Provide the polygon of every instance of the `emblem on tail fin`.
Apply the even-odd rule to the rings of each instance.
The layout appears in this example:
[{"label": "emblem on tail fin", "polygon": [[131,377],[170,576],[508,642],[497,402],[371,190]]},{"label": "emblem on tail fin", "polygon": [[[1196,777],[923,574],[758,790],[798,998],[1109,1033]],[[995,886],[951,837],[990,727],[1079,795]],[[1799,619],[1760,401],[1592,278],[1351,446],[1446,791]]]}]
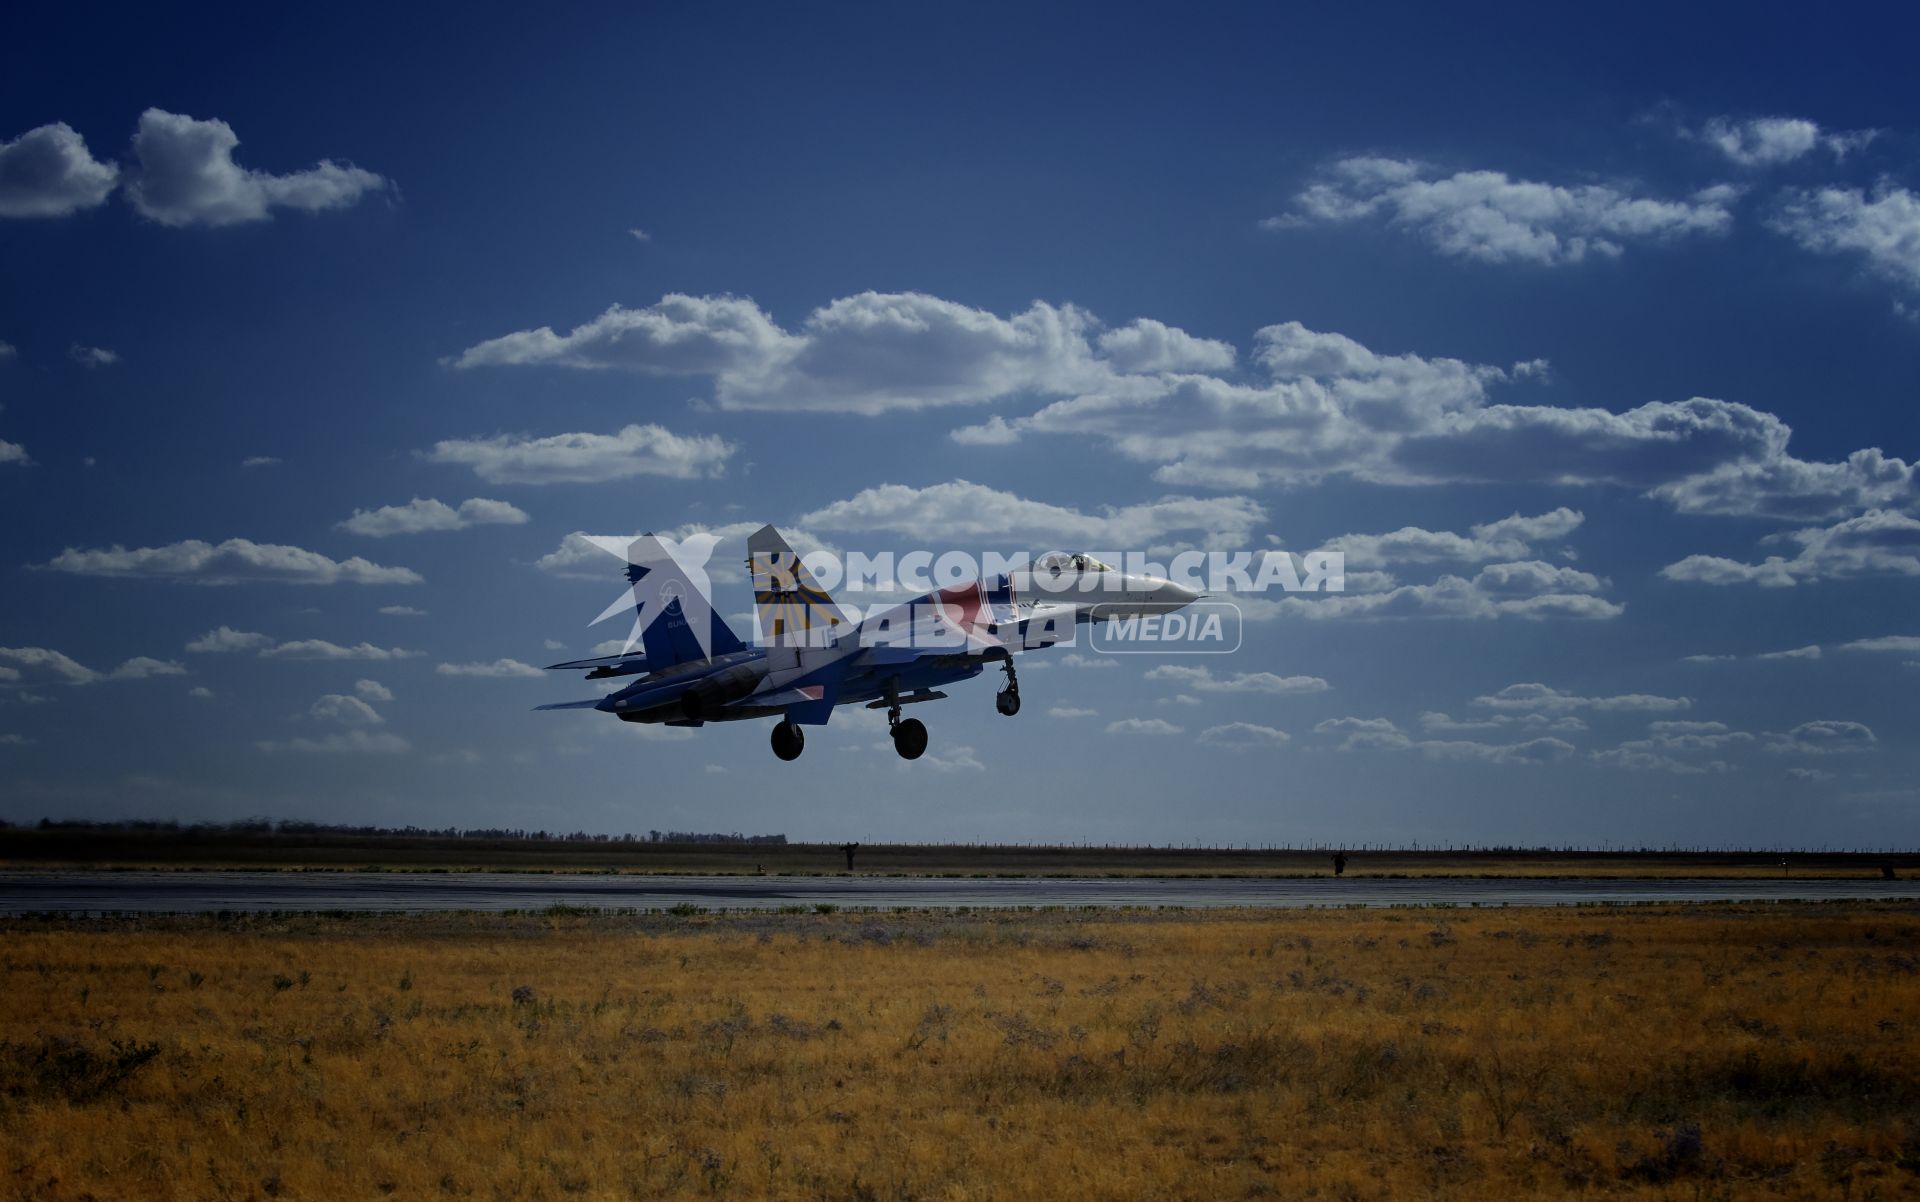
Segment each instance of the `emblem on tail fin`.
[{"label": "emblem on tail fin", "polygon": [[648,534],[632,539],[587,536],[593,545],[626,561],[629,589],[592,621],[592,626],[630,608],[635,617],[621,654],[631,653],[637,644],[644,648],[646,662],[652,670],[691,660],[703,660],[740,650],[744,646],[712,607],[710,582],[705,566],[718,539],[702,531],[679,541]]}]

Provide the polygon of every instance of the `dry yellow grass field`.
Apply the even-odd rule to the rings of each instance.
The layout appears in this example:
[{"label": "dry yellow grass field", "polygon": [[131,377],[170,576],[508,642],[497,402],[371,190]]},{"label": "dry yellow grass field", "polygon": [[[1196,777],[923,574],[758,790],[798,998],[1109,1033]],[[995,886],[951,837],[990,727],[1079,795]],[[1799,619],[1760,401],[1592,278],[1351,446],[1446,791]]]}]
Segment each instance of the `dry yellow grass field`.
[{"label": "dry yellow grass field", "polygon": [[0,1187],[19,1199],[670,1198],[984,1199],[1155,1198],[1894,1198],[1920,1189],[1920,909],[1887,905],[1672,909],[1040,914],[876,914],[601,917],[574,915],[8,921],[0,925]]}]

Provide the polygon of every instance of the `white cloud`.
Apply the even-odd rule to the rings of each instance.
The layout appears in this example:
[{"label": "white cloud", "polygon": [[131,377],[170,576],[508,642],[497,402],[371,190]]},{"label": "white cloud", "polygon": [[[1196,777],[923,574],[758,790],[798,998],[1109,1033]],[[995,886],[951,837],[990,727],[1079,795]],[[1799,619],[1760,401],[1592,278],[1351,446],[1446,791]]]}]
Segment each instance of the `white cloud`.
[{"label": "white cloud", "polygon": [[1230,370],[1235,362],[1235,351],[1231,344],[1197,337],[1154,320],[1142,318],[1127,325],[1104,332],[1096,339],[1099,350],[1118,371],[1129,373],[1198,371],[1215,372]]},{"label": "white cloud", "polygon": [[921,293],[863,293],[833,301],[809,314],[796,334],[783,329],[749,299],[668,295],[655,305],[633,310],[618,306],[563,336],[546,327],[513,333],[469,348],[453,360],[456,366],[535,364],[713,377],[715,400],[722,408],[811,410],[867,413],[973,403],[1019,395],[1064,395],[1128,374],[1182,370],[1226,370],[1233,362],[1233,348],[1145,318],[1104,332],[1096,319],[1078,308],[1037,302],[1009,318]]},{"label": "white cloud", "polygon": [[204,686],[197,686],[188,690],[187,695],[192,698],[200,700],[212,699],[215,695],[212,690]]},{"label": "white cloud", "polygon": [[490,663],[443,663],[436,665],[436,673],[448,676],[496,678],[537,678],[546,675],[541,669],[510,658],[502,658]]},{"label": "white cloud", "polygon": [[410,750],[410,744],[404,739],[389,732],[350,729],[329,734],[318,740],[302,737],[282,741],[259,741],[254,745],[262,751],[272,753],[284,752],[340,754],[399,754]]},{"label": "white cloud", "polygon": [[0,734],[0,746],[27,746],[32,745],[37,741],[12,732]]},{"label": "white cloud", "polygon": [[57,650],[40,647],[0,647],[0,683],[21,684],[30,676],[42,682],[88,685],[108,680],[138,680],[161,676],[185,675],[186,669],[178,662],[143,656],[130,658],[111,671],[104,673],[89,668]]},{"label": "white cloud", "polygon": [[1596,595],[1606,586],[1598,576],[1571,568],[1534,561],[1488,565],[1471,578],[1448,574],[1429,584],[1403,585],[1376,592],[1353,592],[1287,596],[1270,603],[1273,614],[1315,620],[1433,618],[1480,620],[1514,617],[1529,620],[1565,619],[1604,620],[1620,617],[1626,607]]},{"label": "white cloud", "polygon": [[1773,752],[1811,754],[1831,754],[1861,752],[1874,749],[1878,741],[1870,728],[1858,722],[1842,720],[1817,720],[1802,724],[1785,733],[1767,733],[1766,749]]},{"label": "white cloud", "polygon": [[1427,166],[1410,160],[1358,157],[1335,161],[1322,170],[1321,179],[1300,193],[1286,217],[1262,223],[1271,230],[1380,217],[1420,236],[1442,254],[1492,263],[1522,262],[1543,265],[1577,264],[1589,256],[1617,257],[1627,243],[1669,241],[1691,235],[1724,233],[1731,224],[1730,204],[1737,193],[1726,187],[1709,188],[1681,201],[1642,197],[1604,185],[1565,186],[1513,179],[1498,171],[1469,171],[1439,178]]},{"label": "white cloud", "polygon": [[1078,669],[1101,669],[1117,667],[1119,662],[1110,656],[1088,656],[1075,652],[1069,652],[1056,661],[1063,667]]},{"label": "white cloud", "polygon": [[1097,716],[1097,711],[1089,708],[1077,707],[1069,705],[1059,704],[1051,707],[1048,711],[1048,716],[1057,719],[1073,719]]},{"label": "white cloud", "polygon": [[1290,741],[1290,737],[1285,731],[1262,725],[1241,721],[1237,721],[1204,729],[1198,738],[1202,743],[1236,751],[1283,747]]},{"label": "white cloud", "polygon": [[5,440],[0,438],[0,464],[12,463],[26,465],[32,462],[23,446]]},{"label": "white cloud", "polygon": [[1875,652],[1887,652],[1903,654],[1920,654],[1920,636],[1904,635],[1893,635],[1854,640],[1841,645],[1840,650]]},{"label": "white cloud", "polygon": [[1314,727],[1315,733],[1324,736],[1343,738],[1337,750],[1346,751],[1369,750],[1405,750],[1414,744],[1390,719],[1380,718],[1341,717],[1322,721]]},{"label": "white cloud", "polygon": [[1756,564],[1717,556],[1693,555],[1662,568],[1660,575],[1676,582],[1716,585],[1757,584],[1764,587],[1784,587],[1827,580],[1874,576],[1920,576],[1920,521],[1897,511],[1874,509],[1827,527],[1812,527],[1770,536],[1770,540],[1799,546],[1793,557],[1771,556]]},{"label": "white cloud", "polygon": [[[948,773],[962,771],[985,771],[985,766],[972,746],[962,745],[939,751],[929,751],[922,756],[918,763],[939,772]],[[907,765],[901,764],[901,768],[905,770]]]},{"label": "white cloud", "polygon": [[1562,541],[1584,522],[1584,514],[1563,506],[1544,514],[1526,516],[1516,513],[1505,519],[1473,526],[1469,535],[1410,526],[1384,534],[1346,534],[1324,541],[1322,549],[1341,551],[1349,568],[1449,561],[1480,563],[1497,560],[1516,560],[1533,554],[1535,544]]},{"label": "white cloud", "polygon": [[258,650],[271,646],[275,641],[270,635],[242,631],[223,625],[187,643],[185,649],[188,653],[219,653]]},{"label": "white cloud", "polygon": [[1643,694],[1632,694],[1598,697],[1583,697],[1538,683],[1520,683],[1508,686],[1494,694],[1475,698],[1472,704],[1494,710],[1561,713],[1577,709],[1587,709],[1599,712],[1662,712],[1687,710],[1693,705],[1690,698],[1674,698]]},{"label": "white cloud", "polygon": [[1146,548],[1177,533],[1197,534],[1210,545],[1243,545],[1255,524],[1265,519],[1261,505],[1245,497],[1198,498],[1173,496],[1150,504],[1105,509],[1096,515],[960,480],[920,488],[888,483],[872,487],[798,518],[800,525],[827,531],[873,531],[899,533],[926,540],[987,540],[1003,546],[1020,544],[1129,549]]},{"label": "white cloud", "polygon": [[116,365],[121,358],[118,352],[108,349],[83,345],[77,342],[70,345],[68,355],[72,361],[84,367],[94,368]]},{"label": "white cloud", "polygon": [[1430,733],[1442,734],[1500,730],[1565,733],[1585,731],[1589,727],[1584,720],[1572,714],[1565,714],[1496,712],[1482,717],[1456,719],[1443,712],[1425,711],[1419,717],[1422,728]]},{"label": "white cloud", "polygon": [[1310,676],[1281,676],[1268,672],[1240,672],[1216,677],[1208,667],[1167,664],[1153,668],[1144,675],[1147,680],[1172,682],[1181,687],[1200,692],[1226,693],[1305,694],[1323,692],[1330,687],[1324,678]]},{"label": "white cloud", "polygon": [[1717,150],[1732,162],[1747,168],[1775,166],[1792,161],[1823,147],[1838,159],[1864,146],[1877,135],[1877,131],[1826,132],[1813,120],[1778,116],[1741,119],[1712,117],[1697,131],[1682,131]]},{"label": "white cloud", "polygon": [[1731,654],[1696,654],[1683,657],[1682,662],[1700,664],[1731,662],[1746,659],[1756,661],[1818,660],[1823,657],[1822,647],[1816,644],[1792,649],[1758,653],[1747,656]]},{"label": "white cloud", "polygon": [[652,235],[647,231],[638,227],[628,228],[628,234],[637,241],[644,243],[652,241]]},{"label": "white cloud", "polygon": [[281,458],[270,456],[251,456],[241,460],[241,467],[246,468],[255,468],[280,465],[284,462]]},{"label": "white cloud", "polygon": [[421,652],[398,648],[383,648],[364,642],[349,647],[318,639],[307,639],[284,642],[261,650],[258,655],[267,658],[326,660],[385,661],[417,657]]},{"label": "white cloud", "polygon": [[4,341],[0,341],[0,361],[11,359],[17,356],[17,349],[10,343]]},{"label": "white cloud", "polygon": [[485,438],[442,440],[421,455],[430,462],[467,466],[488,483],[545,484],[563,482],[594,483],[651,475],[682,479],[719,476],[737,447],[718,436],[679,436],[656,424],[630,424],[613,434],[570,433],[537,438],[523,434],[500,434]]},{"label": "white cloud", "polygon": [[384,718],[364,700],[358,697],[339,694],[325,694],[315,701],[308,711],[308,717],[316,721],[336,723],[345,726],[368,726],[384,724]]},{"label": "white cloud", "polygon": [[160,676],[185,675],[187,670],[181,663],[142,656],[126,660],[109,674],[109,680],[134,680]]},{"label": "white cloud", "polygon": [[0,145],[0,218],[61,217],[102,204],[118,182],[118,168],[93,159],[81,135],[63,122],[38,127]]},{"label": "white cloud", "polygon": [[232,156],[240,141],[224,120],[202,120],[149,108],[141,117],[132,145],[138,164],[129,174],[125,193],[138,213],[166,226],[210,225],[219,226],[266,220],[275,207],[315,212],[350,206],[367,194],[387,187],[387,181],[373,172],[325,159],[309,170],[279,175],[240,167]]},{"label": "white cloud", "polygon": [[1857,188],[1791,189],[1771,226],[1808,250],[1820,253],[1858,255],[1877,273],[1908,287],[1920,287],[1920,194],[1884,181],[1870,195]]},{"label": "white cloud", "polygon": [[1139,736],[1157,736],[1184,734],[1184,728],[1158,718],[1127,718],[1109,723],[1105,730],[1108,735]]},{"label": "white cloud", "polygon": [[[1441,358],[1378,354],[1346,337],[1286,323],[1257,331],[1254,362],[1268,377],[1233,380],[1204,375],[1125,376],[1044,406],[1026,417],[1000,417],[956,433],[962,442],[1006,443],[1039,433],[1102,440],[1124,459],[1150,465],[1161,483],[1222,489],[1309,484],[1340,476],[1381,484],[1483,483],[1620,486],[1646,492],[1685,512],[1817,518],[1920,499],[1912,466],[1868,448],[1832,464],[1803,461],[1787,453],[1791,430],[1780,418],[1737,403],[1705,398],[1647,404],[1619,413],[1601,409],[1489,403],[1489,388],[1537,372],[1530,363],[1504,369]],[[1485,541],[1528,540],[1512,528],[1485,535]],[[1440,551],[1443,538],[1424,540],[1429,554]],[[1407,541],[1421,547],[1418,530]]]},{"label": "white cloud", "polygon": [[210,585],[256,583],[323,584],[417,584],[425,581],[409,568],[380,566],[357,556],[338,562],[318,553],[293,546],[230,539],[216,545],[199,540],[187,540],[159,547],[127,549],[117,545],[104,549],[67,549],[43,567],[49,570],[88,576],[160,579]]},{"label": "white cloud", "polygon": [[435,499],[414,498],[405,506],[387,506],[373,510],[356,510],[350,518],[338,523],[338,528],[354,533],[375,537],[436,531],[456,530],[491,524],[519,525],[530,521],[526,513],[507,502],[472,497],[455,508]]},{"label": "white cloud", "polygon": [[355,682],[355,693],[359,698],[372,702],[390,702],[394,700],[394,693],[380,682],[369,679],[360,679]]},{"label": "white cloud", "polygon": [[390,605],[380,607],[378,612],[384,615],[412,617],[429,616],[428,611],[405,605]]},{"label": "white cloud", "polygon": [[1336,749],[1343,752],[1378,751],[1394,752],[1415,751],[1430,758],[1503,764],[1551,763],[1575,752],[1572,745],[1558,738],[1540,737],[1513,744],[1491,744],[1467,740],[1414,740],[1389,719],[1345,717],[1323,721],[1315,726],[1315,734],[1342,739]]}]

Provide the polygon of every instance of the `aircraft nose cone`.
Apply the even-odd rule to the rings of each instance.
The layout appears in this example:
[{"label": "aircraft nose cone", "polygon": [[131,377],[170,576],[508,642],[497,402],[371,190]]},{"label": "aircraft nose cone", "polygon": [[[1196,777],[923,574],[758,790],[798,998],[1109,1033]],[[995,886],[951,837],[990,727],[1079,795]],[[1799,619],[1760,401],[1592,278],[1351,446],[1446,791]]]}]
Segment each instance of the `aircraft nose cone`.
[{"label": "aircraft nose cone", "polygon": [[1177,607],[1183,607],[1199,599],[1199,593],[1183,585],[1170,581],[1162,581],[1157,590],[1161,598]]}]

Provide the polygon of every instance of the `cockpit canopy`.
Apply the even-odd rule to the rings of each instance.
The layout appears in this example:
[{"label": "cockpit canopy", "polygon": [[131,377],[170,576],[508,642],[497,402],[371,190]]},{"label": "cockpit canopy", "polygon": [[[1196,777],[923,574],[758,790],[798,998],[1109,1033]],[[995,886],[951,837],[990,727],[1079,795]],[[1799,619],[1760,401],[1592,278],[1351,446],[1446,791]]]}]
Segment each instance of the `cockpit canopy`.
[{"label": "cockpit canopy", "polygon": [[1066,574],[1114,572],[1118,570],[1086,553],[1053,552],[1041,557],[1034,565],[1034,573],[1057,576]]}]

